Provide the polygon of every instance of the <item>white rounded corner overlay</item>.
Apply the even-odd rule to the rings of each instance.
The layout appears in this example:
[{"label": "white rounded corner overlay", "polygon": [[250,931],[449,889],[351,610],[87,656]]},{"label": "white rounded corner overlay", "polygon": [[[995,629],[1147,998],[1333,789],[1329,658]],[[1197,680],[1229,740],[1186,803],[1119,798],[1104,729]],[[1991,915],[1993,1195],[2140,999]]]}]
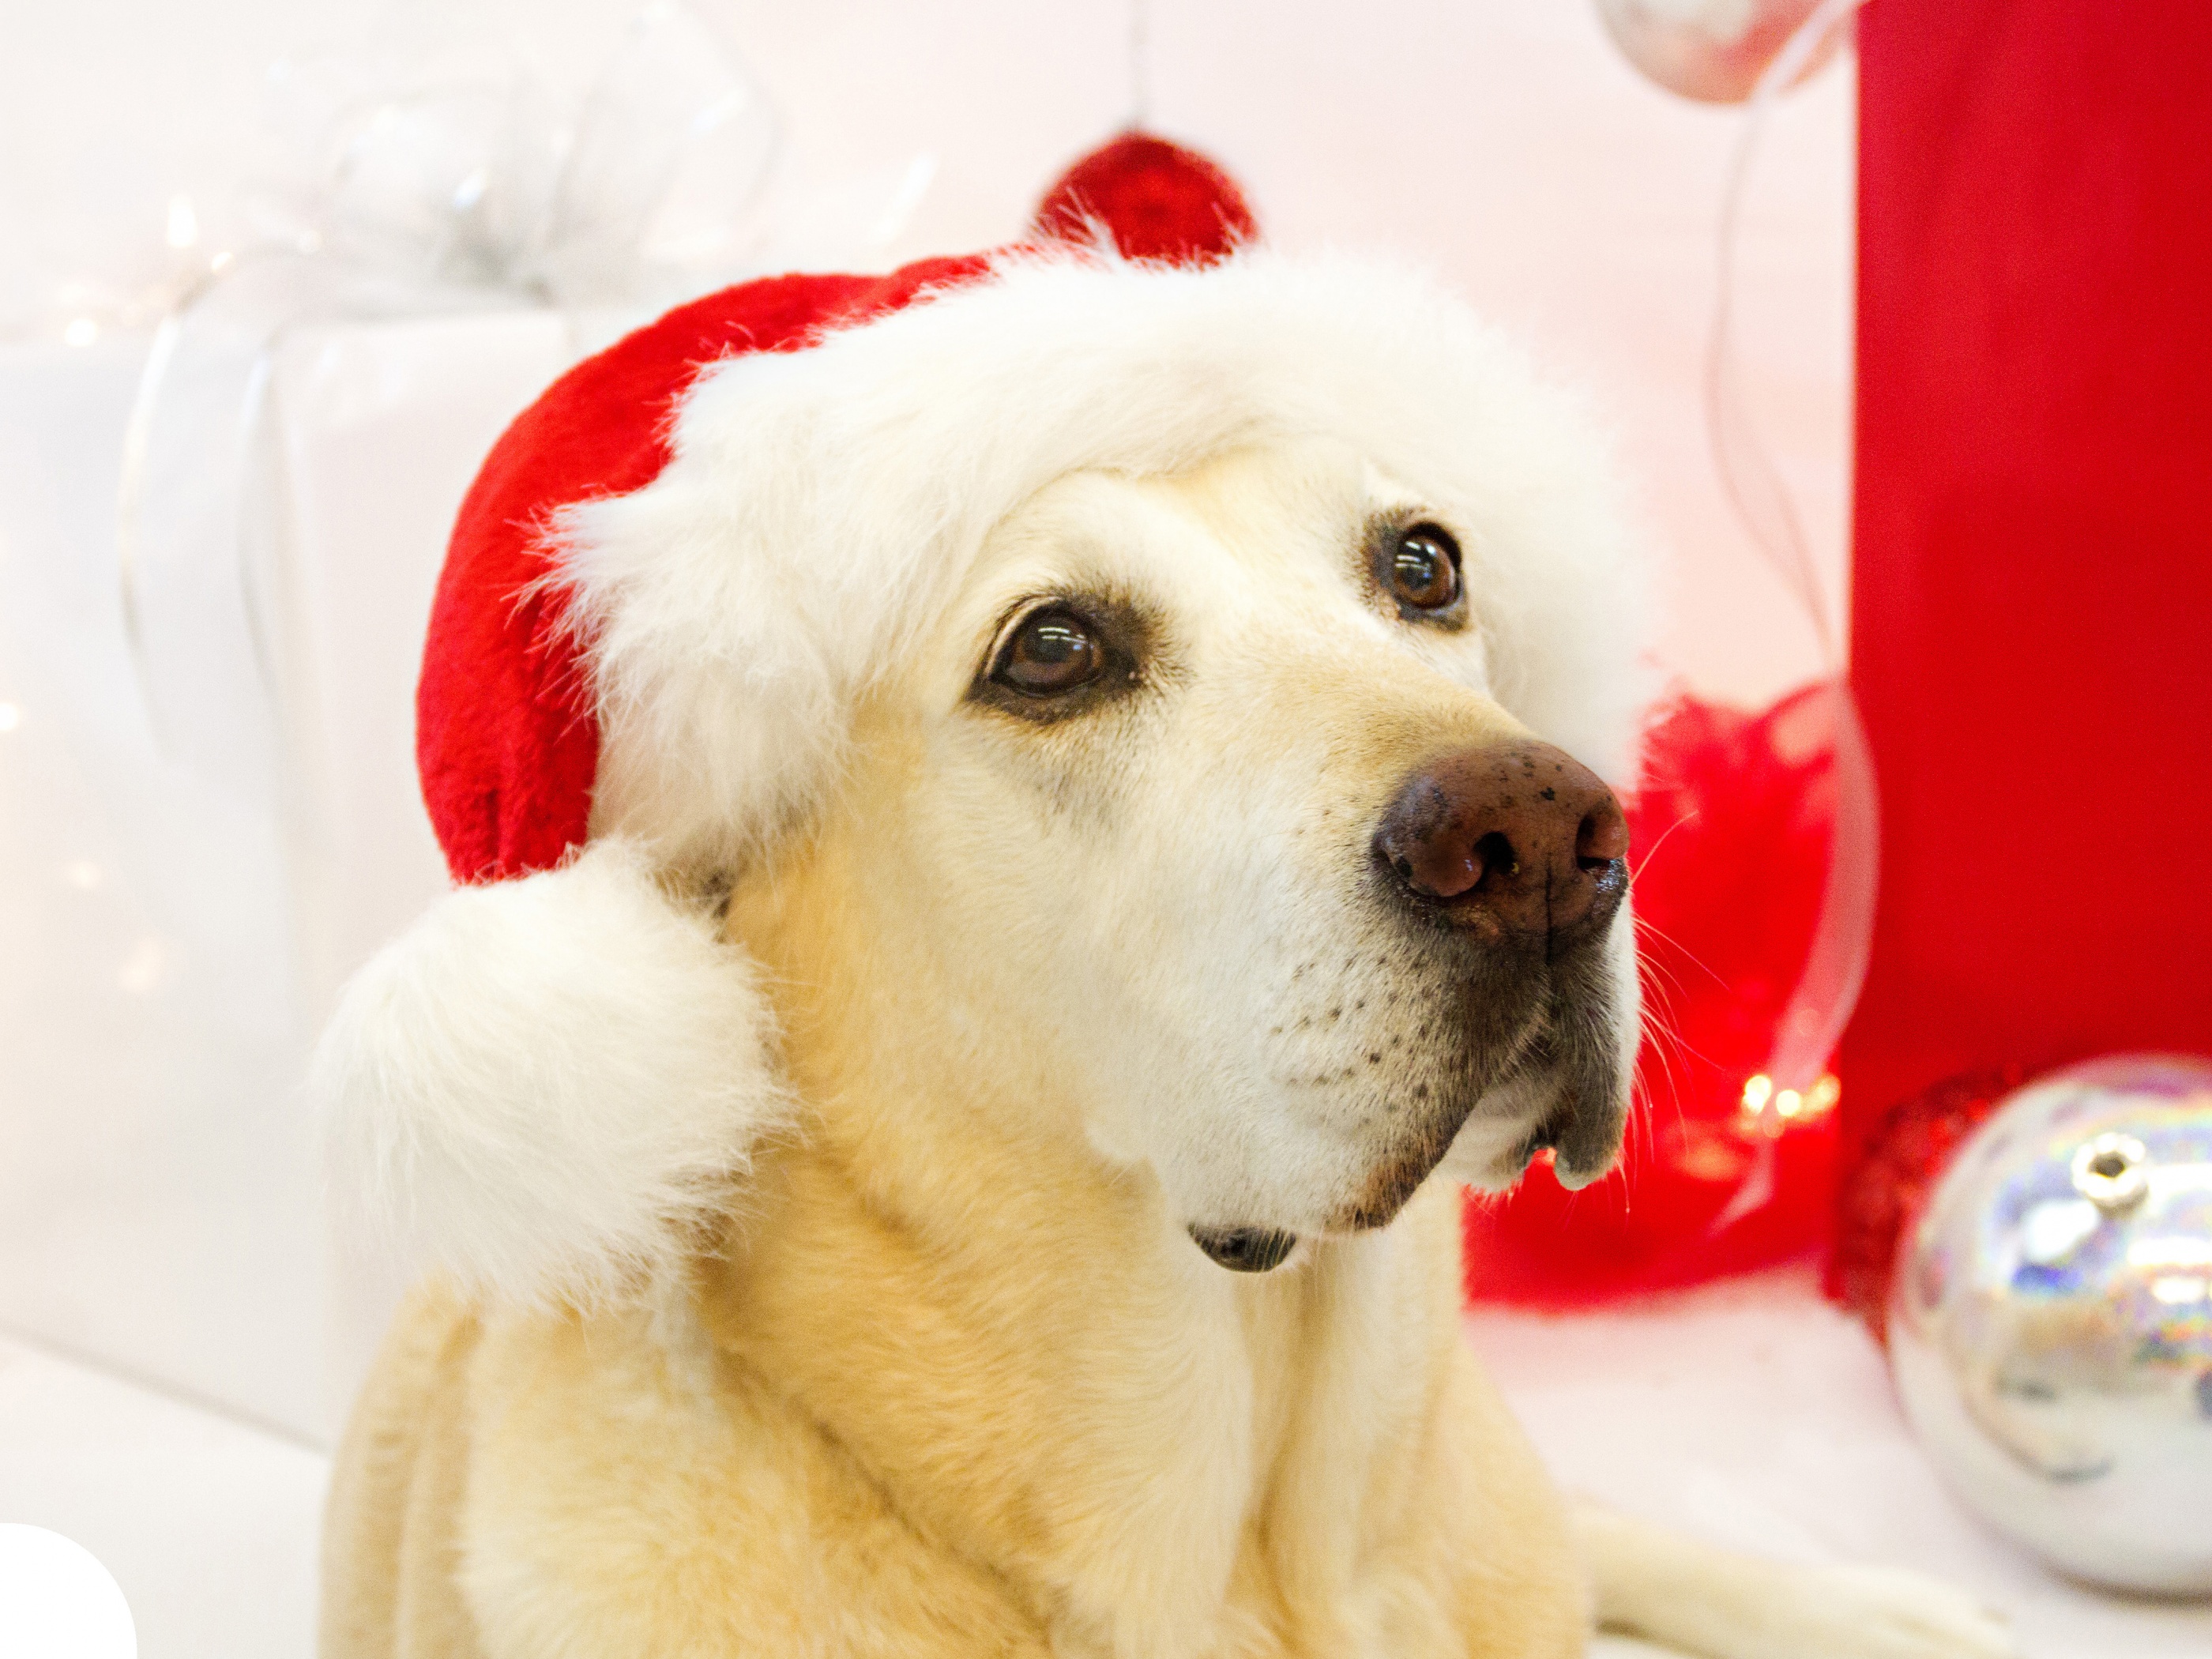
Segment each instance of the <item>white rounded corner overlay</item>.
[{"label": "white rounded corner overlay", "polygon": [[33,1525],[0,1522],[0,1652],[11,1659],[137,1659],[135,1626],[126,1599],[115,1578],[92,1553],[60,1534]]}]

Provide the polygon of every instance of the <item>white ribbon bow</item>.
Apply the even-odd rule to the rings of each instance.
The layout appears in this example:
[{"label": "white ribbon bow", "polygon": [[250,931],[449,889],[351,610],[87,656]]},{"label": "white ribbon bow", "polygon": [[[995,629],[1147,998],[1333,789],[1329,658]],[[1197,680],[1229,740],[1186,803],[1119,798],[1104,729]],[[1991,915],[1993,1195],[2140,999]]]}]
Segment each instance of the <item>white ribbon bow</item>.
[{"label": "white ribbon bow", "polygon": [[[124,624],[158,741],[191,770],[273,809],[280,794],[282,740],[275,594],[285,562],[281,471],[268,415],[276,352],[297,326],[550,306],[568,318],[578,348],[745,275],[767,237],[763,200],[778,145],[778,125],[765,97],[718,34],[678,0],[650,0],[611,44],[585,13],[495,7],[436,14],[428,44],[382,69],[362,57],[279,68],[276,83],[294,110],[295,180],[246,204],[258,233],[249,249],[220,256],[159,326],[129,425],[118,512]],[[874,190],[832,204],[830,217],[860,221],[829,252],[864,258],[895,234],[929,178],[925,157]]]}]

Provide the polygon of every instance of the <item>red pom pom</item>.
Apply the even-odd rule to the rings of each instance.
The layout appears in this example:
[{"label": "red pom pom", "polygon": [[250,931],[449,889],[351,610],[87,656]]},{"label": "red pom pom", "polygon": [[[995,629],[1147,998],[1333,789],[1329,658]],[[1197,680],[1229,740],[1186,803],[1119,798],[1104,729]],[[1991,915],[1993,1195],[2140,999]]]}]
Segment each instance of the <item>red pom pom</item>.
[{"label": "red pom pom", "polygon": [[1827,1294],[1863,1319],[1877,1339],[1886,1343],[1889,1285],[1903,1233],[1960,1143],[1992,1114],[1999,1103],[2026,1080],[2025,1070],[2014,1066],[1969,1073],[1946,1080],[1887,1109],[1858,1146],[1838,1194],[1835,1245],[1827,1266]]},{"label": "red pom pom", "polygon": [[1559,1306],[1718,1276],[1802,1254],[1822,1240],[1831,1212],[1836,1140],[1834,1079],[1802,1098],[1782,1101],[1762,1075],[1817,927],[1836,807],[1832,706],[1825,686],[1813,686],[1758,715],[1686,698],[1647,737],[1641,787],[1628,807],[1647,1033],[1639,1060],[1637,1107],[1620,1173],[1581,1194],[1566,1193],[1540,1168],[1506,1199],[1471,1198],[1466,1217],[1466,1279],[1471,1297]]},{"label": "red pom pom", "polygon": [[1035,216],[1034,228],[1041,236],[1064,240],[1086,240],[1093,223],[1103,224],[1124,258],[1185,264],[1212,264],[1257,235],[1257,223],[1240,188],[1219,167],[1193,150],[1140,132],[1131,131],[1079,161],[1048,191]]}]

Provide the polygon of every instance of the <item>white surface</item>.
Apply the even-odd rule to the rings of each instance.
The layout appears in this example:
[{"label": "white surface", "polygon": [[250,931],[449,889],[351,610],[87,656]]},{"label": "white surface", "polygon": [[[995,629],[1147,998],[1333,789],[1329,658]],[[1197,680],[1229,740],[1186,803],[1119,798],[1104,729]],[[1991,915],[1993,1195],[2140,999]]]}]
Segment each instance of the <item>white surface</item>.
[{"label": "white surface", "polygon": [[[89,1369],[0,1339],[0,1522],[32,1524],[61,1534],[89,1551],[115,1577],[130,1604],[145,1659],[302,1659],[313,1651],[316,1556],[326,1461],[319,1454]],[[11,1655],[7,1607],[0,1605],[0,1653]]]},{"label": "white surface", "polygon": [[2065,1583],[1980,1528],[1946,1495],[1916,1449],[1893,1399],[1879,1351],[1857,1324],[1820,1299],[1810,1273],[1792,1271],[1651,1302],[1632,1311],[1555,1318],[1485,1310],[1469,1318],[1469,1334],[1559,1479],[1570,1489],[1735,1548],[1803,1561],[1903,1566],[1936,1575],[1973,1592],[2011,1620],[2026,1659],[2202,1659],[2212,1651],[2212,1604],[2157,1604],[2110,1596]]}]

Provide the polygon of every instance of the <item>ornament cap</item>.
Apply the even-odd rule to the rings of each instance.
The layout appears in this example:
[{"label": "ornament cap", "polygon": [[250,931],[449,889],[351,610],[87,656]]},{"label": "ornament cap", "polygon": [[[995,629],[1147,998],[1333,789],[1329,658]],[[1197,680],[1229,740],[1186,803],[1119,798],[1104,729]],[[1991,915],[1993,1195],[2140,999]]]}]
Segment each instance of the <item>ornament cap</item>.
[{"label": "ornament cap", "polygon": [[2122,1132],[2099,1134],[2077,1148],[2070,1162],[2070,1176],[2075,1188],[2107,1217],[2123,1215],[2137,1206],[2149,1193],[2148,1153],[2141,1139]]}]

